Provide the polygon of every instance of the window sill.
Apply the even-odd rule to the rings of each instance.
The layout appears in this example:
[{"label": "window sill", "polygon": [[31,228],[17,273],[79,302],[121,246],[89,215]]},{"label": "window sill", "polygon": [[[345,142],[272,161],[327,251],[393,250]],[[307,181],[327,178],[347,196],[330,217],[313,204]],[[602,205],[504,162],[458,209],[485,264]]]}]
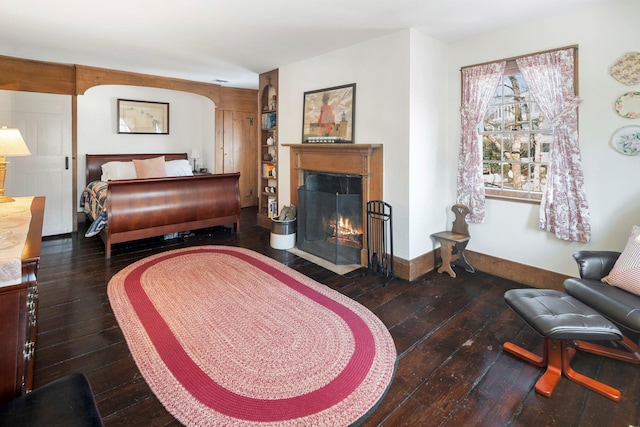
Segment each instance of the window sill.
[{"label": "window sill", "polygon": [[485,189],[485,199],[492,199],[509,201],[525,203],[536,204],[541,204],[542,195],[540,194],[520,193],[522,192],[503,190],[497,190]]}]

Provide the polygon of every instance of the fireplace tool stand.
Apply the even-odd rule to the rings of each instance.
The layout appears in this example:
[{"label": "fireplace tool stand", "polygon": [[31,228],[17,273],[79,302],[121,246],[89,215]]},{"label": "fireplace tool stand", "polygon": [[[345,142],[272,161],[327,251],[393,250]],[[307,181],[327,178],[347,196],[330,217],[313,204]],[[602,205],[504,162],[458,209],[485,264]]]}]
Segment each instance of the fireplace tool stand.
[{"label": "fireplace tool stand", "polygon": [[367,256],[369,269],[388,278],[384,285],[387,286],[394,278],[393,236],[392,227],[392,208],[388,203],[376,200],[367,202]]}]

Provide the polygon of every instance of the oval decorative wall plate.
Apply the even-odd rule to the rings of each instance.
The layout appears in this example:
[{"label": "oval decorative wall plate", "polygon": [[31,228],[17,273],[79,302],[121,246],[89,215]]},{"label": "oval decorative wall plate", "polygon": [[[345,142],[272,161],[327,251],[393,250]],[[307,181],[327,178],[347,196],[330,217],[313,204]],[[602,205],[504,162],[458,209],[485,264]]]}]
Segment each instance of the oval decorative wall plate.
[{"label": "oval decorative wall plate", "polygon": [[615,102],[615,109],[618,114],[623,117],[633,119],[640,118],[640,92],[629,92],[619,97]]},{"label": "oval decorative wall plate", "polygon": [[620,82],[627,85],[634,85],[640,83],[640,52],[628,52],[616,61],[610,70],[610,75]]},{"label": "oval decorative wall plate", "polygon": [[617,151],[623,154],[633,156],[640,155],[640,126],[626,126],[617,130],[612,137],[612,145]]}]

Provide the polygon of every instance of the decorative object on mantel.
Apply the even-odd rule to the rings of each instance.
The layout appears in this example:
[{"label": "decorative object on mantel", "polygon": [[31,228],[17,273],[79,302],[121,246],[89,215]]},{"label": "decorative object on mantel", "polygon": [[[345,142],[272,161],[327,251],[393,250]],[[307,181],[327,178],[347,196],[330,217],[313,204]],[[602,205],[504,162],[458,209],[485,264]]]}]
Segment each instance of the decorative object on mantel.
[{"label": "decorative object on mantel", "polygon": [[619,152],[623,154],[633,156],[640,155],[640,126],[626,126],[619,129],[613,134],[611,142],[613,147]]},{"label": "decorative object on mantel", "polygon": [[640,83],[640,52],[628,52],[616,61],[610,70],[610,75],[620,82],[627,85],[634,85]]},{"label": "decorative object on mantel", "polygon": [[303,128],[302,143],[354,143],[355,95],[355,83],[352,84],[317,90],[304,93],[303,116]]},{"label": "decorative object on mantel", "polygon": [[5,126],[0,127],[0,203],[13,202],[13,198],[4,195],[5,190],[4,187],[6,175],[6,166],[9,162],[5,161],[7,156],[29,156],[31,154],[25,142],[20,133],[19,129],[15,128],[8,128]]},{"label": "decorative object on mantel", "polygon": [[628,118],[635,119],[640,118],[640,92],[629,92],[620,96],[615,102],[615,109],[618,114],[623,117]]}]

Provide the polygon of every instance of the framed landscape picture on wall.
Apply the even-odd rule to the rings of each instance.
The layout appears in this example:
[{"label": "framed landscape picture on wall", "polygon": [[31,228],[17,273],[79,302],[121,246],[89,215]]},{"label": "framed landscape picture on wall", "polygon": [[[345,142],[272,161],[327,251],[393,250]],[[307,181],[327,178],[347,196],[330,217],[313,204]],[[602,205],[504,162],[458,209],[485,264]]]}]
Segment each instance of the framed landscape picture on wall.
[{"label": "framed landscape picture on wall", "polygon": [[354,143],[355,95],[356,84],[354,83],[346,85],[306,92],[304,93],[303,116],[303,128],[302,143]]},{"label": "framed landscape picture on wall", "polygon": [[119,134],[169,134],[169,103],[141,101],[117,99],[117,128]]}]

